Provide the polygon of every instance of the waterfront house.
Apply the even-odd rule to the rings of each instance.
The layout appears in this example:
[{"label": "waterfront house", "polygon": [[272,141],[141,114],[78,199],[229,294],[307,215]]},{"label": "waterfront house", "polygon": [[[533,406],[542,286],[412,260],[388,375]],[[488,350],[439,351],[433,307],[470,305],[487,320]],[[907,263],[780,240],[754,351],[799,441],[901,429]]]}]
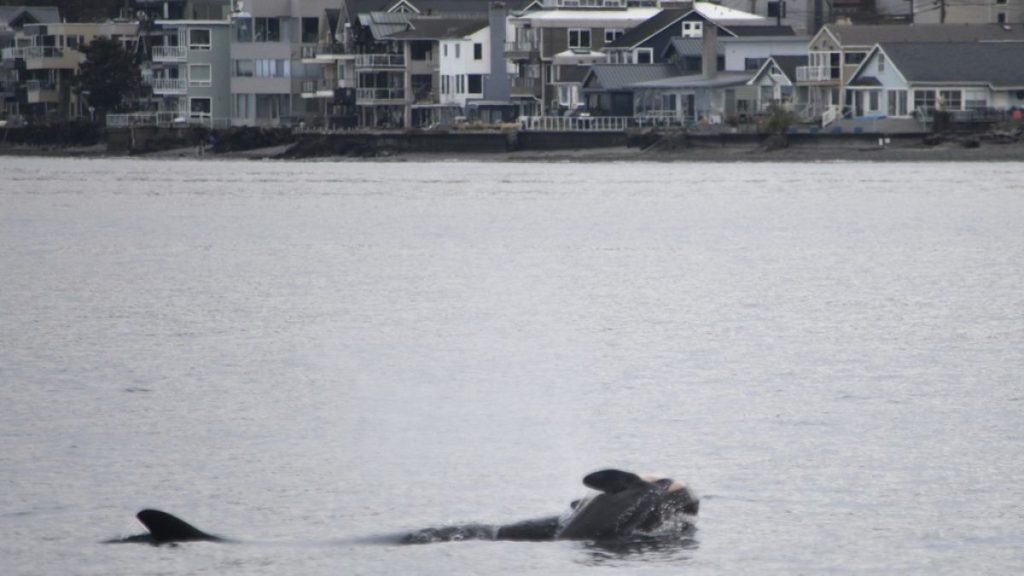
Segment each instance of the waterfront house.
[{"label": "waterfront house", "polygon": [[582,80],[582,89],[588,111],[593,115],[604,115],[620,117],[633,116],[633,92],[631,85],[679,76],[679,72],[674,66],[666,64],[594,64]]},{"label": "waterfront house", "polygon": [[23,93],[19,108],[22,115],[43,121],[70,120],[90,117],[87,95],[77,95],[72,89],[72,81],[85,57],[81,48],[98,37],[111,38],[120,42],[130,53],[137,49],[138,22],[109,21],[97,23],[36,22],[23,25],[11,38],[12,45],[3,49],[0,58],[7,63],[5,67],[13,66],[18,69],[18,87]]},{"label": "waterfront house", "polygon": [[948,113],[952,121],[969,121],[1024,107],[1024,42],[970,42],[966,43],[889,43],[876,45],[854,73],[848,86],[852,104],[851,115],[862,127],[869,124],[875,129],[894,129],[894,121],[926,127],[936,111]]},{"label": "waterfront house", "polygon": [[807,58],[803,56],[769,56],[757,71],[752,79],[748,81],[748,86],[756,87],[756,103],[755,112],[766,112],[773,104],[787,111],[793,111],[797,102],[804,101],[797,94],[795,85],[796,71],[797,67],[806,64]]},{"label": "waterfront house", "polygon": [[[60,22],[59,10],[55,7],[0,6],[0,55],[4,49],[15,47],[15,36],[25,25],[45,23],[56,23]],[[0,120],[20,115],[19,88],[19,74],[16,64],[16,58],[0,58]]]},{"label": "waterfront house", "polygon": [[805,103],[808,118],[821,118],[824,126],[839,118],[852,104],[847,97],[846,86],[853,74],[876,44],[901,43],[905,42],[938,44],[986,41],[1024,41],[1024,25],[951,25],[929,24],[899,25],[844,25],[828,24],[810,39],[808,47],[808,64],[797,69],[797,85],[806,88],[807,99]]},{"label": "waterfront house", "polygon": [[173,122],[186,122],[221,128],[229,126],[232,112],[230,38],[230,22],[225,19],[215,20],[156,20],[155,25],[165,32],[166,44],[151,47],[151,62],[144,80],[151,88],[156,104],[156,112],[162,113]]}]

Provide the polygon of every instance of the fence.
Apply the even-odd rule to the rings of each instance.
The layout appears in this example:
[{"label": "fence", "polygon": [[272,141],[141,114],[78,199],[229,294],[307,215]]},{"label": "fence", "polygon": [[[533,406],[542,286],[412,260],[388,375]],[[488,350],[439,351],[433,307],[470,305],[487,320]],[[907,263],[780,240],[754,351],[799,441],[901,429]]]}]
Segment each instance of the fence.
[{"label": "fence", "polygon": [[527,131],[572,132],[619,132],[631,128],[656,127],[663,127],[678,125],[678,120],[673,117],[663,116],[639,116],[617,117],[612,116],[572,117],[546,116],[524,116],[519,118],[520,129]]}]

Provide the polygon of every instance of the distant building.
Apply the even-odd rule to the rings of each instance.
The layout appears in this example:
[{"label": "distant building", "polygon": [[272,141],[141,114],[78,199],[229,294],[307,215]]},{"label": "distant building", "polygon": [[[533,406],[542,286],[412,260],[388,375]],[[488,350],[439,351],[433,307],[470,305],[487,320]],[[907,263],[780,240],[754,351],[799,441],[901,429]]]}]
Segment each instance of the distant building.
[{"label": "distant building", "polygon": [[[26,25],[45,23],[60,23],[60,15],[58,9],[54,7],[0,6],[0,50],[15,47],[15,35]],[[19,89],[20,85],[18,69],[16,65],[17,58],[5,58],[0,60],[0,119],[19,116],[20,106],[19,97]]]}]

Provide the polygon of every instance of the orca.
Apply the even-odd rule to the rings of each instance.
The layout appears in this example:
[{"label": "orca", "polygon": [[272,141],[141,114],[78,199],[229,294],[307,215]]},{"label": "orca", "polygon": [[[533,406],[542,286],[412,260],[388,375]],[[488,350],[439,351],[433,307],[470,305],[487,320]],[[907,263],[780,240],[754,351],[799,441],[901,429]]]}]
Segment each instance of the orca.
[{"label": "orca", "polygon": [[107,541],[110,543],[145,543],[157,545],[199,541],[220,542],[227,542],[224,538],[204,532],[175,516],[163,511],[151,509],[147,509],[137,512],[136,517],[147,529],[148,533],[131,536],[123,539]]},{"label": "orca", "polygon": [[[599,493],[571,503],[569,513],[503,525],[469,524],[429,528],[398,536],[398,543],[418,544],[467,540],[550,541],[557,540],[581,540],[625,543],[655,539],[679,539],[692,533],[700,501],[689,488],[670,478],[651,476],[642,477],[633,473],[607,468],[584,476],[583,484]],[[148,533],[106,542],[111,543],[145,543],[157,545],[199,541],[216,542],[232,541],[203,531],[169,513],[147,508],[135,516],[147,528]]]},{"label": "orca", "polygon": [[695,518],[699,510],[699,499],[689,488],[670,478],[643,476],[611,468],[588,474],[583,480],[584,485],[599,492],[595,495],[573,502],[569,513],[506,525],[493,526],[482,524],[473,524],[425,529],[405,535],[401,542],[414,544],[474,539],[536,541],[553,540],[585,540],[599,542],[639,540],[654,538],[675,538],[688,535],[693,531]]}]

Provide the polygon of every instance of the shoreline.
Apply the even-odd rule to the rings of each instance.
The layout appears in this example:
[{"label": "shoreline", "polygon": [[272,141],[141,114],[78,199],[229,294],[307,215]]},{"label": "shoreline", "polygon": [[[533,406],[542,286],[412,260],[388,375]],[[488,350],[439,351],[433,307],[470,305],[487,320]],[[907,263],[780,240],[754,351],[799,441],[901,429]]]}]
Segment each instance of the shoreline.
[{"label": "shoreline", "polygon": [[969,147],[951,140],[931,145],[920,143],[896,143],[884,146],[866,146],[862,143],[801,143],[770,150],[759,144],[693,145],[670,149],[645,148],[621,146],[596,148],[553,150],[529,150],[498,152],[404,152],[386,151],[370,156],[330,155],[314,157],[285,157],[289,144],[223,153],[213,153],[207,149],[192,146],[145,153],[127,154],[108,153],[105,145],[76,147],[32,146],[28,145],[0,146],[0,157],[103,158],[131,158],[173,160],[268,160],[292,162],[525,162],[529,163],[600,162],[674,162],[731,163],[799,162],[1024,162],[1024,142],[1000,143],[983,142]]}]

